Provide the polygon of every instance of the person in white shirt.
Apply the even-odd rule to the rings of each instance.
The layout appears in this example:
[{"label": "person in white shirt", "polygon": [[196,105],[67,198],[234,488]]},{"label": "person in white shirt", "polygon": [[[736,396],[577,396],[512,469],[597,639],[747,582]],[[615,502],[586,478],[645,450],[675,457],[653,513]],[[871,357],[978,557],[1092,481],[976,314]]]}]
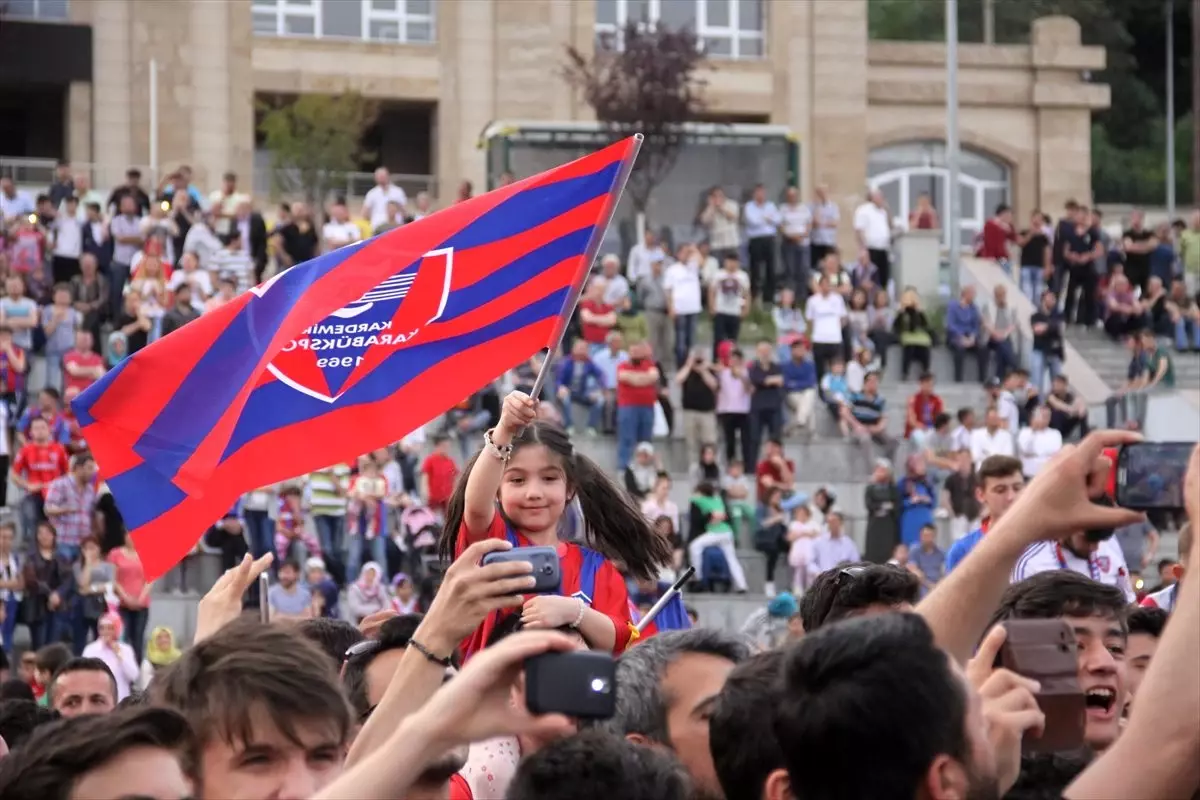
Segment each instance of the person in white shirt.
[{"label": "person in white shirt", "polygon": [[759,297],[768,303],[773,303],[775,298],[775,259],[776,237],[781,221],[781,216],[775,204],[767,200],[765,188],[761,183],[754,187],[751,201],[744,206],[743,215],[748,245],[750,288],[751,298]]},{"label": "person in white shirt", "polygon": [[871,262],[876,266],[878,275],[878,285],[883,288],[888,288],[890,279],[890,253],[892,241],[892,218],[882,193],[877,189],[872,189],[868,196],[868,201],[862,204],[855,210],[854,225],[860,249],[866,251]]},{"label": "person in white shirt", "polygon": [[407,204],[407,197],[403,189],[391,183],[390,175],[386,166],[376,169],[374,175],[376,183],[367,193],[364,199],[362,209],[362,217],[368,220],[372,231],[381,226],[395,221],[389,219],[388,202],[395,202],[403,210]]},{"label": "person in white shirt", "polygon": [[840,222],[840,211],[837,204],[829,199],[827,186],[819,185],[814,189],[814,201],[811,208],[812,216],[812,227],[810,237],[810,263],[815,266],[820,264],[826,255],[837,248],[837,229]]},{"label": "person in white shirt", "polygon": [[20,190],[16,190],[12,177],[0,177],[0,220],[5,222],[13,220],[19,217],[35,213],[35,206],[33,200],[27,192]]},{"label": "person in white shirt", "polygon": [[1130,603],[1135,602],[1136,596],[1122,550],[1114,536],[1098,540],[1086,533],[1077,532],[1061,540],[1038,542],[1028,547],[1020,557],[1010,576],[1010,583],[1016,583],[1039,573],[1057,570],[1069,570],[1103,584],[1114,586],[1122,591]]},{"label": "person in white shirt", "polygon": [[663,285],[666,294],[668,313],[674,322],[676,366],[681,369],[694,345],[696,322],[702,310],[702,291],[697,265],[691,262],[695,249],[693,245],[683,245],[678,254],[679,260],[669,266],[664,274]]},{"label": "person in white shirt", "polygon": [[190,252],[185,252],[179,262],[179,268],[174,270],[166,286],[172,293],[185,283],[191,287],[191,305],[199,312],[203,313],[207,299],[213,295],[214,288],[211,275],[208,271],[200,269],[197,254]]},{"label": "person in white shirt", "polygon": [[625,276],[620,273],[620,259],[614,254],[606,254],[601,261],[602,273],[606,282],[604,297],[604,303],[620,311],[626,311],[631,307],[630,285]]},{"label": "person in white shirt", "polygon": [[428,192],[422,191],[417,194],[415,200],[415,207],[412,216],[413,221],[421,219],[433,213],[432,202]]},{"label": "person in white shirt", "polygon": [[1063,444],[1061,432],[1049,427],[1051,417],[1050,408],[1041,405],[1034,412],[1030,421],[1030,426],[1021,430],[1017,438],[1018,455],[1021,459],[1023,472],[1026,478],[1031,478],[1038,474],[1048,461],[1061,450]]},{"label": "person in white shirt", "polygon": [[995,408],[989,408],[986,414],[984,427],[976,429],[971,433],[970,449],[973,460],[977,469],[987,457],[994,455],[1003,455],[1012,457],[1016,455],[1013,435],[1005,428],[998,412]]},{"label": "person in white shirt", "polygon": [[1002,426],[1015,436],[1020,428],[1020,410],[1013,393],[1008,387],[1013,380],[1011,376],[1002,382],[999,378],[993,377],[988,379],[985,385],[991,400],[999,415]]},{"label": "person in white shirt", "polygon": [[822,274],[818,279],[816,293],[810,296],[805,303],[805,317],[810,325],[810,336],[812,343],[812,350],[819,377],[824,375],[830,360],[843,357],[843,327],[849,317],[843,296],[839,293],[831,291],[829,278]]},{"label": "person in white shirt", "polygon": [[644,233],[643,242],[635,245],[631,248],[627,261],[627,280],[635,285],[642,277],[649,276],[652,271],[652,265],[666,260],[665,252],[659,243],[655,232],[647,227]]},{"label": "person in white shirt", "polygon": [[738,224],[739,215],[737,203],[727,198],[722,188],[718,186],[710,190],[706,206],[699,216],[700,224],[706,228],[712,253],[721,261],[728,252],[738,250],[740,243]]},{"label": "person in white shirt", "polygon": [[782,239],[781,252],[783,271],[781,276],[785,287],[793,287],[802,293],[801,298],[808,294],[811,277],[810,246],[810,232],[812,228],[813,218],[810,208],[799,201],[799,190],[795,187],[789,187],[786,192],[785,201],[780,210]]},{"label": "person in white shirt", "polygon": [[330,220],[322,227],[322,235],[325,245],[325,252],[329,252],[359,241],[361,237],[361,232],[358,226],[349,220],[348,211],[344,203],[336,202],[330,206]]},{"label": "person in white shirt", "polygon": [[80,274],[79,261],[82,252],[83,238],[83,228],[77,217],[78,201],[76,197],[70,196],[64,200],[64,212],[57,215],[52,224],[53,242],[52,275],[55,283],[69,282],[73,276]]}]

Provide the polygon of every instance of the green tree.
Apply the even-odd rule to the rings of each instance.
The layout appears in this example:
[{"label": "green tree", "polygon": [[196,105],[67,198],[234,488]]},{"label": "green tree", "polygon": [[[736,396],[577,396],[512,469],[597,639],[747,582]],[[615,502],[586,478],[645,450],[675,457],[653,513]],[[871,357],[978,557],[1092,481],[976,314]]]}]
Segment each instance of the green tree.
[{"label": "green tree", "polygon": [[355,93],[337,95],[307,94],[263,107],[259,127],[272,160],[272,178],[276,190],[285,194],[300,194],[318,211],[330,191],[341,183],[346,173],[355,171],[361,160],[372,157],[360,147],[363,132],[371,125],[378,113],[377,104]]}]

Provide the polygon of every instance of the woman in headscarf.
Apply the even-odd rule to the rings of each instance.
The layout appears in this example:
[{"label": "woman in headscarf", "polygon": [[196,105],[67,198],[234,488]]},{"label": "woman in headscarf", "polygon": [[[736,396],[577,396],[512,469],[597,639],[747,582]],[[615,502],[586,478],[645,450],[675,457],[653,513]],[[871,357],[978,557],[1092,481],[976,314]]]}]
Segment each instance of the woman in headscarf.
[{"label": "woman in headscarf", "polygon": [[892,464],[884,458],[876,462],[871,482],[866,488],[864,494],[864,502],[868,517],[865,540],[864,556],[866,560],[881,564],[889,559],[899,539],[899,524],[902,502],[897,487],[893,482]]},{"label": "woman in headscarf", "polygon": [[125,358],[129,355],[128,348],[128,338],[124,332],[117,330],[111,333],[108,338],[105,356],[108,368],[113,368]]},{"label": "woman in headscarf", "polygon": [[382,580],[383,570],[377,562],[371,561],[362,566],[358,579],[347,590],[347,604],[349,620],[356,625],[366,616],[391,607],[391,599],[387,589]]},{"label": "woman in headscarf", "polygon": [[139,682],[139,690],[146,692],[155,674],[165,668],[171,665],[181,657],[181,652],[176,645],[175,637],[173,631],[168,626],[157,626],[152,632],[146,644],[145,655],[141,665],[141,674]]},{"label": "woman in headscarf", "polygon": [[911,549],[918,546],[920,539],[920,531],[924,526],[934,524],[934,510],[936,506],[936,491],[926,474],[926,465],[924,457],[919,454],[910,455],[906,462],[906,475],[898,482],[897,487],[901,503],[900,530],[900,540]]}]

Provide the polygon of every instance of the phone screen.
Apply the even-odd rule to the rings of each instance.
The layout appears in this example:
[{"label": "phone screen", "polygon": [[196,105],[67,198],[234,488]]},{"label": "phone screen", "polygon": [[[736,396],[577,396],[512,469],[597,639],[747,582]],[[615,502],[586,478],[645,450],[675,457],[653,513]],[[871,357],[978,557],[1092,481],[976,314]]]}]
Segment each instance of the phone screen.
[{"label": "phone screen", "polygon": [[1164,443],[1144,442],[1124,446],[1121,450],[1118,467],[1117,504],[1124,507],[1136,509],[1181,509],[1184,505],[1183,484],[1194,443],[1178,442]]}]

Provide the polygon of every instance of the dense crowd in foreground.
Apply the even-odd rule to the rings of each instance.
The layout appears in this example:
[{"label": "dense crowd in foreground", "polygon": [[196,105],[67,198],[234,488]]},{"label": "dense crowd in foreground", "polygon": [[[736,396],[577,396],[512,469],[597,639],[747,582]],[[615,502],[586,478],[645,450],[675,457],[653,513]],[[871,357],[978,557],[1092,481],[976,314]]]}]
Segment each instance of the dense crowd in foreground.
[{"label": "dense crowd in foreground", "polygon": [[[1130,608],[1121,590],[1071,568],[1051,569],[1010,584],[1009,574],[1032,547],[1138,521],[1141,514],[1092,502],[1110,467],[1102,449],[1137,440],[1133,433],[1099,432],[1053,457],[952,573],[923,597],[915,575],[893,565],[846,563],[815,576],[788,634],[765,647],[735,634],[701,628],[632,639],[611,624],[616,610],[604,599],[519,594],[532,583],[526,563],[481,563],[485,554],[544,540],[572,492],[611,499],[619,489],[573,483],[587,472],[536,419],[534,405],[514,396],[471,471],[453,518],[462,520],[443,542],[458,553],[424,616],[382,611],[359,624],[321,619],[265,623],[243,614],[243,596],[273,558],[247,559],[223,576],[200,604],[196,642],[153,673],[146,693],[118,702],[117,678],[101,658],[72,658],[49,677],[49,708],[37,706],[20,679],[2,684],[0,794],[6,798],[428,798],[866,798],[1189,797],[1200,787],[1200,688],[1193,676],[1200,623],[1200,584],[1186,576],[1156,607]],[[1086,718],[1081,741],[1070,752],[1038,753],[1033,745],[1058,712],[1038,701],[1051,687],[996,665],[1007,620],[1063,619],[1075,640],[1078,685]],[[588,651],[616,658],[612,711],[587,720],[529,711],[521,665],[541,653]],[[602,525],[587,543],[604,558],[627,557],[636,569],[668,556],[648,540],[608,539]],[[1192,530],[1200,523],[1200,453],[1195,449],[1183,489]],[[561,551],[564,584],[578,578],[572,547]],[[1186,531],[1180,546],[1186,563],[1200,557],[1196,540]],[[507,521],[483,502],[497,497]]]}]

